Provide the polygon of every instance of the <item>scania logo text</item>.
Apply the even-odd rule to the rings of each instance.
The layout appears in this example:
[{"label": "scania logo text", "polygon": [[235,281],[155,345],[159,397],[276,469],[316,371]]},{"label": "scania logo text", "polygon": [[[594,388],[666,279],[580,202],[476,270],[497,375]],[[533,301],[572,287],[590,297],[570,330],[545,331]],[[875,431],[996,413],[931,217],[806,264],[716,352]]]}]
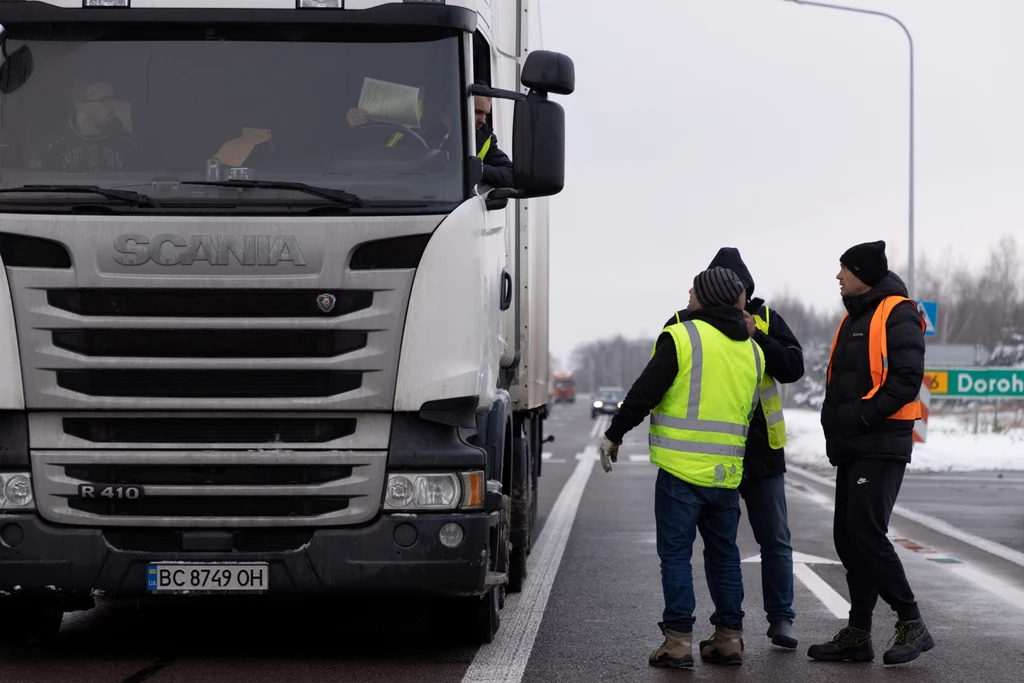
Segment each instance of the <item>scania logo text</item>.
[{"label": "scania logo text", "polygon": [[236,237],[225,235],[196,235],[187,240],[179,235],[165,234],[150,238],[135,234],[119,235],[113,243],[117,253],[112,257],[116,263],[127,266],[139,266],[151,261],[162,266],[184,265],[189,266],[196,262],[205,262],[210,265],[229,265],[233,259],[237,264],[247,266],[275,266],[282,262],[289,262],[296,266],[306,266],[305,260],[295,237],[291,235],[247,235],[241,238],[241,244]]}]

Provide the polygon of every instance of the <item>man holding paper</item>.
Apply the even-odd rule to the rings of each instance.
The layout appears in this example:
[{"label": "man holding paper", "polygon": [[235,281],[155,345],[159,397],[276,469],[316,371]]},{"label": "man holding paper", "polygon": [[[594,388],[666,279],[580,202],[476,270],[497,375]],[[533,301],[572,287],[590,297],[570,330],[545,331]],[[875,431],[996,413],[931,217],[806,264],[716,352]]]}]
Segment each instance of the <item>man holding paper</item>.
[{"label": "man holding paper", "polygon": [[[404,126],[411,129],[421,128],[423,89],[366,78],[358,107],[349,110],[346,119],[350,128],[356,128],[376,121]],[[495,188],[513,188],[513,165],[510,159],[498,146],[497,138],[487,121],[492,109],[492,102],[490,97],[474,96],[474,105],[477,155],[483,162],[483,183]],[[434,140],[435,136],[421,130],[420,134],[430,144],[442,149],[452,133],[453,124],[451,114],[446,111],[440,115],[440,126],[444,131],[438,140]],[[389,136],[384,146],[394,147],[406,136],[400,132],[395,132]]]}]

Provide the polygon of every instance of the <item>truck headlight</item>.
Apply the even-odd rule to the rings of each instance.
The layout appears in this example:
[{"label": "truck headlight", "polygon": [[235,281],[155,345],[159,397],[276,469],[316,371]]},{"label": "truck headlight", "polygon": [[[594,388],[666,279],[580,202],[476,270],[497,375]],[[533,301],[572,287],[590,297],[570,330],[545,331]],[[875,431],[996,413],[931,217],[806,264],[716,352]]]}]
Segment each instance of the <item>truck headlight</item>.
[{"label": "truck headlight", "polygon": [[389,475],[385,495],[385,510],[454,510],[462,499],[462,491],[459,476],[454,473],[433,473],[429,474],[413,473],[394,473]]},{"label": "truck headlight", "polygon": [[0,473],[0,510],[19,511],[29,511],[35,509],[31,480],[31,475],[27,473]]}]

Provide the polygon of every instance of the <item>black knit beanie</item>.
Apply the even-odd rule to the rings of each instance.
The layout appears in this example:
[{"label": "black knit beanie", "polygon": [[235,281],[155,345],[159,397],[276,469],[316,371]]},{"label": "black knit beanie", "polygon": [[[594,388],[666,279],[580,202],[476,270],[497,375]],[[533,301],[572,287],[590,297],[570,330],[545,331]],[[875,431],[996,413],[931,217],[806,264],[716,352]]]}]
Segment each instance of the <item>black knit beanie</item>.
[{"label": "black knit beanie", "polygon": [[736,273],[730,269],[715,266],[696,275],[693,282],[694,294],[702,307],[727,306],[735,306],[745,287],[744,283]]},{"label": "black knit beanie", "polygon": [[884,241],[858,244],[848,249],[840,258],[840,263],[845,266],[857,276],[862,282],[871,287],[875,286],[889,273]]}]

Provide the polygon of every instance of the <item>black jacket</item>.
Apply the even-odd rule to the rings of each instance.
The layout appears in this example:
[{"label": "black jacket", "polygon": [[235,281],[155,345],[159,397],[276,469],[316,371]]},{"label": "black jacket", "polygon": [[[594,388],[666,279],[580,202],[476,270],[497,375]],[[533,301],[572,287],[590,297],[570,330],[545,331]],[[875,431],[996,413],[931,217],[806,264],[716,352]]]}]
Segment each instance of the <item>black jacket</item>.
[{"label": "black jacket", "polygon": [[[607,438],[615,443],[620,443],[627,432],[639,425],[660,402],[675,380],[679,370],[675,344],[669,332],[663,332],[658,338],[654,354],[641,374],[631,388],[605,434]],[[742,311],[733,307],[709,307],[689,314],[689,319],[703,321],[711,325],[731,339],[741,341],[749,339]]]},{"label": "black jacket", "polygon": [[908,296],[906,286],[894,273],[890,272],[879,284],[863,295],[843,298],[849,316],[841,325],[831,362],[831,380],[827,385],[821,413],[821,422],[826,440],[827,455],[833,466],[857,458],[878,458],[910,462],[913,444],[912,435],[914,421],[887,419],[903,406],[917,398],[923,380],[925,344],[919,315],[913,302],[903,302],[892,310],[886,325],[888,361],[887,379],[872,398],[864,400],[873,385],[870,373],[869,334],[871,318],[883,298],[890,295]]},{"label": "black jacket", "polygon": [[512,188],[514,179],[513,172],[513,164],[509,157],[498,147],[498,141],[496,136],[487,126],[476,131],[477,152],[482,149],[489,136],[492,143],[483,160],[483,183],[494,188]]}]

